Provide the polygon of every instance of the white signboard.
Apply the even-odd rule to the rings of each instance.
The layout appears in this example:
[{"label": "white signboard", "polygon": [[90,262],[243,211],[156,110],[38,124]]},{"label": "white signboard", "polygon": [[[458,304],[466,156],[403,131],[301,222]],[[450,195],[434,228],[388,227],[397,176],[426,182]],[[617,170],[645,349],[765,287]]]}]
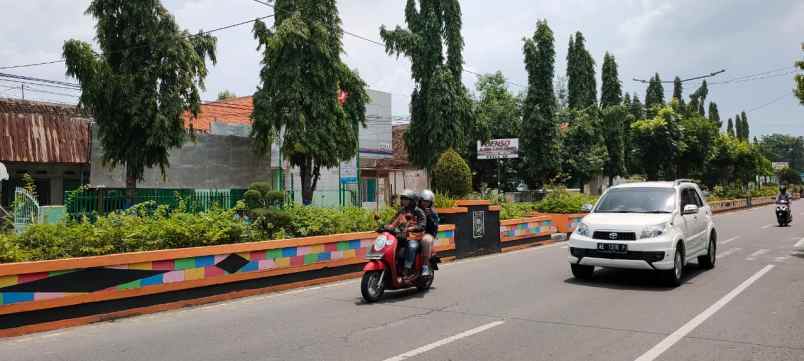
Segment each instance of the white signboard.
[{"label": "white signboard", "polygon": [[477,159],[505,159],[518,158],[518,151],[519,145],[518,138],[510,138],[508,139],[498,139],[490,140],[487,144],[482,144],[478,140],[477,147]]},{"label": "white signboard", "polygon": [[357,184],[357,172],[356,159],[354,158],[349,161],[343,162],[340,165],[340,182],[343,184]]},{"label": "white signboard", "polygon": [[772,166],[774,170],[780,170],[789,167],[789,163],[787,162],[774,162],[773,161]]}]

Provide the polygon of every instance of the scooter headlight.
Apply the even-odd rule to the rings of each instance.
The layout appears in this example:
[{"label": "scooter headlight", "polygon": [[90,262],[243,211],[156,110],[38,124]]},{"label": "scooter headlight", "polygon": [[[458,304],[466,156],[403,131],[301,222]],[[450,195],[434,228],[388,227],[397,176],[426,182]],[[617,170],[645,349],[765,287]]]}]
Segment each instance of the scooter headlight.
[{"label": "scooter headlight", "polygon": [[390,239],[389,241],[384,235],[379,235],[376,239],[373,247],[375,251],[381,251],[386,245],[390,243]]}]

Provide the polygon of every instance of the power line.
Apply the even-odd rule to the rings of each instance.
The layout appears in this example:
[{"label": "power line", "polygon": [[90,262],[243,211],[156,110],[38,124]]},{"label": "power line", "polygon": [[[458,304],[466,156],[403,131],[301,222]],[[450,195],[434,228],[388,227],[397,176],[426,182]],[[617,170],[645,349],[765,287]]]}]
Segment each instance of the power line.
[{"label": "power line", "polygon": [[[268,18],[273,17],[274,14],[269,15],[250,20],[228,25],[215,28],[207,31],[203,31],[197,34],[191,34],[186,37],[187,39],[201,35],[206,35],[211,33],[236,27],[244,25]],[[0,67],[0,70],[23,68],[52,64],[65,62],[67,60],[61,59],[41,62],[26,64],[6,66]],[[128,48],[116,50],[109,53],[114,53],[122,51],[134,49],[142,47],[147,45],[141,45]]]},{"label": "power line", "polygon": [[46,94],[56,95],[74,98],[78,99],[79,97],[73,94],[69,94],[57,92],[53,92],[45,90],[34,88],[24,87],[25,91],[29,91],[34,92]]},{"label": "power line", "polygon": [[765,76],[757,76],[739,79],[734,79],[726,81],[720,82],[713,82],[712,85],[717,85],[736,84],[754,81],[775,78],[795,74],[798,72],[795,70],[782,73],[763,75]]},{"label": "power line", "polygon": [[746,113],[750,113],[763,108],[771,105],[791,95],[791,93],[790,92],[786,92],[786,93],[768,102],[756,107],[746,111]]},{"label": "power line", "polygon": [[42,84],[36,83],[17,80],[5,79],[0,79],[0,82],[5,82],[30,85],[43,86],[53,88],[69,90],[80,91],[80,89],[72,87],[63,86],[47,84]]},{"label": "power line", "polygon": [[709,83],[712,84],[723,84],[738,81],[749,78],[752,78],[758,76],[762,76],[768,74],[775,73],[781,71],[788,70],[796,66],[786,66],[770,70],[752,74],[745,75],[722,81]]},{"label": "power line", "polygon": [[10,74],[4,73],[0,73],[0,78],[8,78],[22,80],[32,81],[50,84],[59,85],[66,87],[71,87],[76,89],[80,89],[80,85],[76,83],[72,83],[39,78]]},{"label": "power line", "polygon": [[[726,71],[725,69],[721,69],[721,70],[713,72],[707,74],[680,80],[682,83],[685,82],[695,80],[702,79],[715,76],[725,72]],[[650,83],[650,80],[639,79],[637,78],[633,78],[633,82],[634,81],[642,83]],[[674,81],[661,81],[661,83],[673,83],[676,81],[672,80]]]},{"label": "power line", "polygon": [[[384,50],[386,47],[384,43],[377,41],[355,33],[349,31],[345,29],[341,28],[341,30],[344,34],[349,35],[358,39],[366,41],[373,44],[382,47]],[[252,0],[253,2],[270,7],[275,11],[284,11],[282,10],[277,10],[274,5],[264,1],[258,0]],[[479,78],[482,74],[463,68],[462,71],[471,74],[478,76]],[[506,80],[507,83],[517,86],[521,88],[525,88],[527,87],[522,85],[511,81]]]}]

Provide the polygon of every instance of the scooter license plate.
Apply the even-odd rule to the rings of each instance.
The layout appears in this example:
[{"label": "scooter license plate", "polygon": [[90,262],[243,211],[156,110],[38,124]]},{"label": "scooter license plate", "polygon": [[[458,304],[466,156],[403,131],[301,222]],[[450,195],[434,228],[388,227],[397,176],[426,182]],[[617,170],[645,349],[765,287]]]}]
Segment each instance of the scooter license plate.
[{"label": "scooter license plate", "polygon": [[599,251],[611,253],[626,253],[628,249],[626,244],[603,243],[598,243],[597,248]]}]

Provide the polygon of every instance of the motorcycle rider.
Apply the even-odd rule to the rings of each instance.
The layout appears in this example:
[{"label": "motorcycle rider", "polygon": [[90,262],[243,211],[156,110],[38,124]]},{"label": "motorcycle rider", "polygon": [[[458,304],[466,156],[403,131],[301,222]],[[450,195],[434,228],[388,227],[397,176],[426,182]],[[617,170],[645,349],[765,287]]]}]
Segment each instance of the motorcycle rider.
[{"label": "motorcycle rider", "polygon": [[432,256],[432,247],[434,240],[437,235],[440,219],[434,205],[434,200],[435,196],[433,192],[427,189],[426,189],[421,192],[418,206],[425,212],[426,220],[425,233],[421,242],[422,246],[422,251],[425,261],[421,275],[426,277],[431,275],[429,261]]},{"label": "motorcycle rider", "polygon": [[779,193],[776,198],[776,203],[779,203],[783,201],[787,203],[789,208],[792,199],[792,195],[788,192],[787,193],[786,185],[782,184],[780,186]]},{"label": "motorcycle rider", "polygon": [[400,242],[406,240],[407,244],[404,262],[404,275],[410,277],[419,245],[419,241],[422,237],[422,233],[425,229],[426,223],[426,217],[424,211],[417,206],[416,201],[416,193],[406,188],[400,195],[400,203],[401,207],[398,211],[391,226],[393,228],[397,227],[404,224],[406,229],[402,229],[398,238]]}]

